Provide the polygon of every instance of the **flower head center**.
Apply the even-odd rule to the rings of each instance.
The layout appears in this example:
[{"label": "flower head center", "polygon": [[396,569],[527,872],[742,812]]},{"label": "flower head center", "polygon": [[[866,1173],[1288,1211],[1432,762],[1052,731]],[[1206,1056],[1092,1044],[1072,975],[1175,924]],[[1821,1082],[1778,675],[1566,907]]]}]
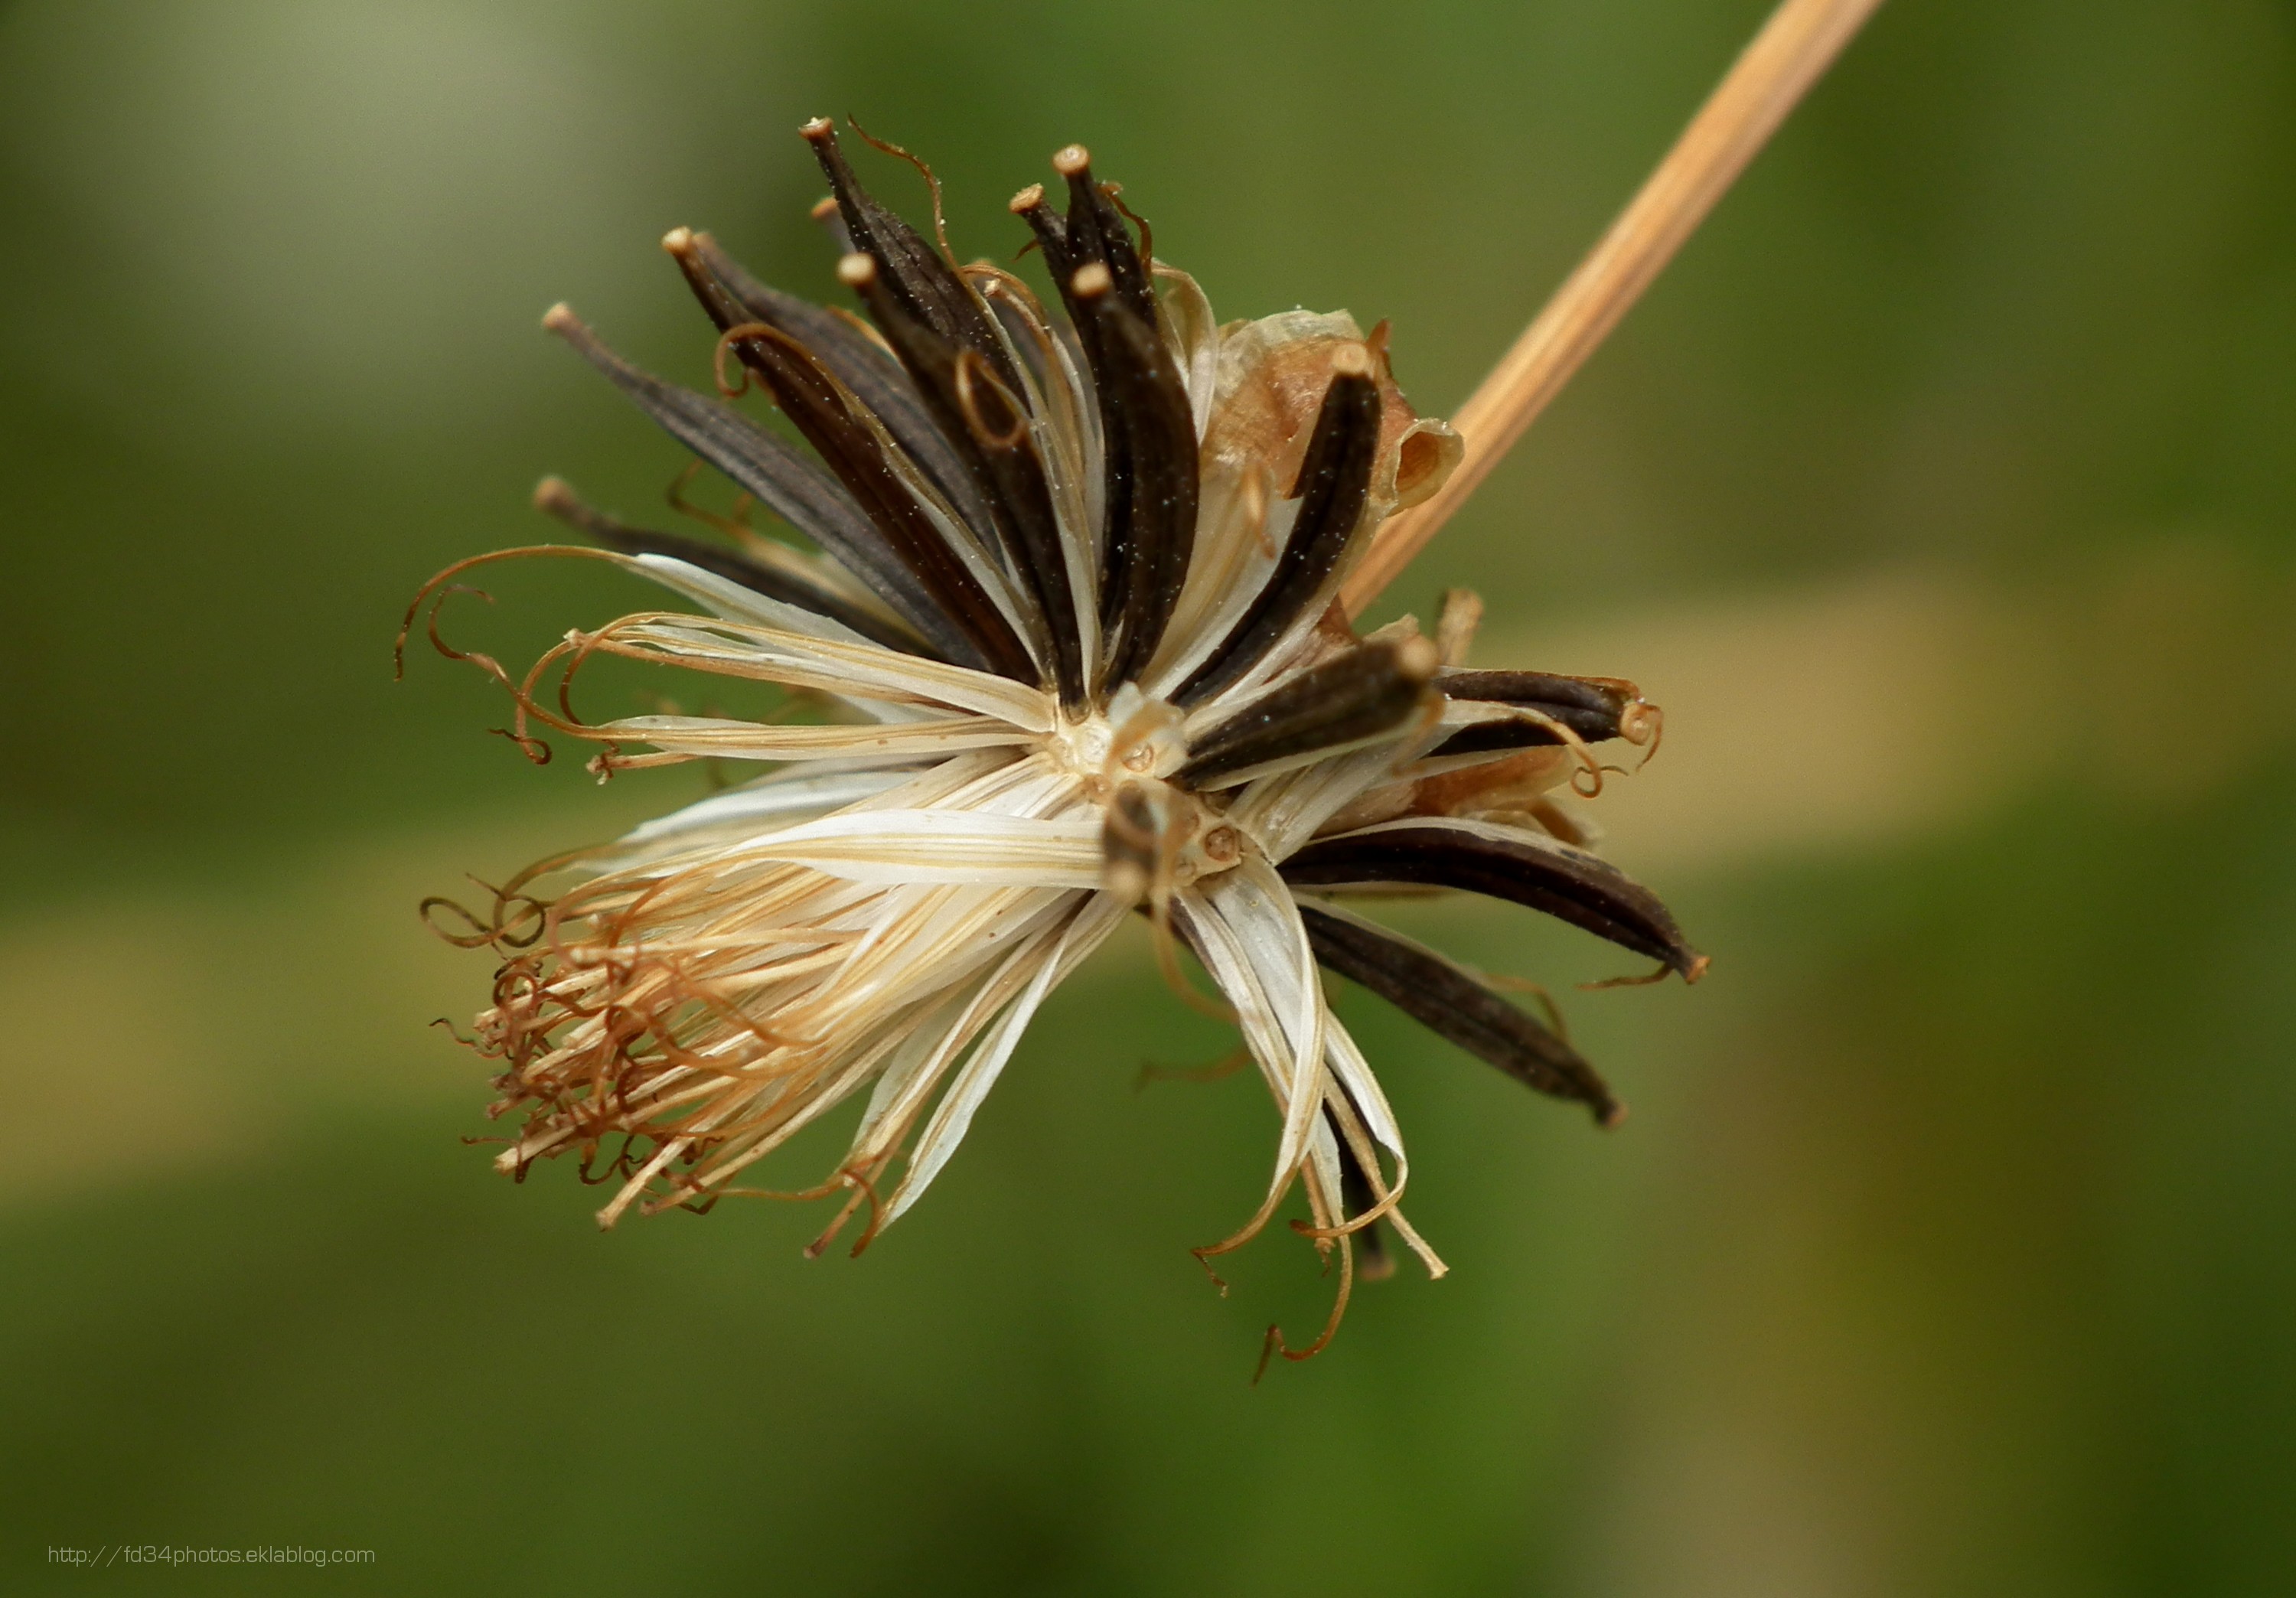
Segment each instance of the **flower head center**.
[{"label": "flower head center", "polygon": [[1102,815],[1105,887],[1126,898],[1157,897],[1242,864],[1249,845],[1241,831],[1224,818],[1223,796],[1203,795],[1168,778],[1186,758],[1180,709],[1128,687],[1118,694],[1107,711],[1062,718],[1043,739],[1043,750],[1069,771]]}]

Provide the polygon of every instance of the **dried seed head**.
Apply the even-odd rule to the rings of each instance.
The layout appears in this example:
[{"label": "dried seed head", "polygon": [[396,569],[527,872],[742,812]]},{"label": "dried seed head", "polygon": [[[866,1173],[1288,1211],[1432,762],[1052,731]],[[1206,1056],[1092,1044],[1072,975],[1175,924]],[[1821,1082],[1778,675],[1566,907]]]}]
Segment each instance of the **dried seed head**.
[{"label": "dried seed head", "polygon": [[[820,118],[801,128],[835,192],[814,209],[840,243],[837,272],[870,321],[808,304],[754,279],[702,233],[679,226],[661,241],[715,328],[721,396],[680,389],[625,362],[562,304],[544,322],[693,453],[807,537],[809,552],[711,512],[718,539],[626,524],[547,478],[535,504],[698,610],[643,612],[568,638],[521,682],[474,654],[515,696],[521,747],[542,746],[533,725],[603,744],[600,773],[705,759],[755,763],[763,773],[592,851],[516,879],[466,919],[503,960],[477,1045],[500,1064],[498,1113],[523,1114],[504,1168],[570,1152],[617,1182],[601,1220],[743,1192],[739,1175],[848,1098],[866,1100],[845,1156],[815,1192],[869,1214],[864,1244],[934,1180],[1046,991],[1138,907],[1175,988],[1241,1027],[1283,1115],[1267,1196],[1234,1247],[1303,1184],[1316,1246],[1343,1252],[1389,1225],[1439,1274],[1443,1266],[1402,1217],[1403,1141],[1368,1065],[1324,1002],[1316,963],[1357,980],[1528,1085],[1615,1115],[1616,1102],[1567,1044],[1472,976],[1330,904],[1327,894],[1429,884],[1514,899],[1693,976],[1703,966],[1657,899],[1575,844],[1551,802],[1594,742],[1654,738],[1655,712],[1624,682],[1464,669],[1466,611],[1447,603],[1437,644],[1407,622],[1360,639],[1334,599],[1381,524],[1456,462],[1456,437],[1409,407],[1387,366],[1385,329],[1299,311],[1222,327],[1189,277],[1151,259],[1147,234],[1073,144],[1053,158],[1070,191],[1064,214],[1033,184],[1010,201],[1042,248],[1056,300],[986,265],[960,269],[867,191]],[[757,720],[669,711],[587,724],[572,712],[571,679],[597,655],[778,686],[830,716]],[[731,402],[754,383],[806,442],[804,452]],[[1189,947],[1223,997],[1209,1001],[1178,968]]]}]

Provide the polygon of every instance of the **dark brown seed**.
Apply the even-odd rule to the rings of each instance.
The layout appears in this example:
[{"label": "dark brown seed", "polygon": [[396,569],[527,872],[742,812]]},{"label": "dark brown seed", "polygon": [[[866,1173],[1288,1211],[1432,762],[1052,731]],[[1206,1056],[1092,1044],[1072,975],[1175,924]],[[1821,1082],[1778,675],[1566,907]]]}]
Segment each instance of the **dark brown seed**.
[{"label": "dark brown seed", "polygon": [[[1518,671],[1450,670],[1439,675],[1436,685],[1452,701],[1505,704],[1532,710],[1560,723],[1586,742],[1599,742],[1620,736],[1622,717],[1637,697],[1630,685],[1611,681]],[[1525,718],[1479,724],[1460,729],[1433,752],[1438,757],[1556,744],[1566,741],[1554,727]]]},{"label": "dark brown seed", "polygon": [[[1096,246],[1096,237],[1078,241],[1065,220],[1047,204],[1042,185],[1032,185],[1014,197],[1010,208],[1031,226],[1069,319],[1083,364],[1091,379],[1102,438],[1103,523],[1100,530],[1103,553],[1098,616],[1104,644],[1119,642],[1122,616],[1132,592],[1134,545],[1130,535],[1135,475],[1130,438],[1119,400],[1113,391],[1100,317],[1075,289],[1080,266],[1107,264],[1078,253],[1078,245]],[[1071,146],[1054,154],[1055,168],[1082,158],[1080,147]]]},{"label": "dark brown seed", "polygon": [[1105,434],[1121,436],[1130,476],[1123,503],[1111,499],[1103,552],[1102,615],[1111,627],[1102,684],[1110,689],[1136,676],[1148,664],[1175,608],[1193,554],[1199,489],[1198,454],[1192,409],[1177,368],[1151,320],[1144,322],[1113,291],[1113,277],[1104,263],[1088,263],[1070,278],[1070,299],[1093,331],[1086,346],[1101,352],[1097,382]]},{"label": "dark brown seed", "polygon": [[1070,271],[1094,261],[1106,265],[1111,272],[1114,292],[1133,314],[1152,328],[1156,324],[1156,305],[1151,275],[1119,209],[1091,172],[1089,154],[1082,145],[1071,144],[1055,154],[1053,166],[1069,185],[1070,203],[1064,224]]},{"label": "dark brown seed", "polygon": [[1007,385],[1018,390],[1018,379],[979,299],[948,263],[899,217],[879,202],[863,188],[839,148],[834,127],[826,119],[816,119],[801,128],[831,184],[854,250],[875,258],[893,297],[908,315],[955,344],[973,349]]},{"label": "dark brown seed", "polygon": [[1303,903],[1300,909],[1316,957],[1326,968],[1363,986],[1452,1043],[1542,1094],[1587,1104],[1600,1125],[1613,1126],[1623,1115],[1623,1108],[1591,1065],[1554,1032],[1441,956],[1353,917]]},{"label": "dark brown seed", "polygon": [[1062,704],[1074,710],[1084,705],[1086,676],[1066,552],[1024,404],[967,349],[955,346],[907,315],[890,294],[873,258],[856,253],[840,264],[840,277],[857,291],[935,414],[936,421],[988,509],[991,529],[1034,612]]},{"label": "dark brown seed", "polygon": [[901,477],[883,434],[869,426],[870,418],[804,347],[783,333],[763,332],[734,343],[734,351],[880,530],[887,545],[991,671],[1022,682],[1038,682],[1040,673],[1020,638]]},{"label": "dark brown seed", "polygon": [[986,538],[990,519],[970,476],[962,467],[910,379],[895,359],[846,318],[762,283],[726,255],[708,234],[676,230],[663,242],[720,332],[742,323],[759,323],[776,328],[799,341],[870,410],[972,529]]},{"label": "dark brown seed", "polygon": [[1292,677],[1191,742],[1189,758],[1173,780],[1201,789],[1214,788],[1256,766],[1386,733],[1402,724],[1423,701],[1423,689],[1437,666],[1436,648],[1427,639],[1414,636],[1401,643],[1375,641]]},{"label": "dark brown seed", "polygon": [[939,659],[937,652],[906,627],[855,604],[832,590],[799,575],[752,559],[739,551],[683,536],[629,526],[586,504],[563,480],[551,477],[537,489],[536,506],[608,548],[625,553],[666,555],[704,570],[758,594],[834,620],[872,641],[907,653]]},{"label": "dark brown seed", "polygon": [[1566,845],[1525,833],[1497,834],[1464,823],[1428,820],[1386,824],[1312,842],[1281,865],[1282,875],[1295,886],[1333,887],[1374,883],[1408,883],[1458,889],[1524,904],[1633,951],[1648,955],[1694,981],[1708,962],[1686,943],[1669,912],[1656,897],[1601,858]]},{"label": "dark brown seed", "polygon": [[1054,337],[1068,347],[1071,359],[1088,383],[1097,384],[1100,355],[1089,342],[1091,329],[1085,325],[1071,287],[1078,263],[1070,250],[1064,221],[1046,203],[1043,186],[1037,184],[1015,195],[1007,208],[1029,224],[1068,317],[1066,322],[1052,321],[1049,327]]},{"label": "dark brown seed", "polygon": [[1043,184],[1032,184],[1016,193],[1007,206],[1010,212],[1021,217],[1030,227],[1054,283],[1065,296],[1067,281],[1077,265],[1070,256],[1065,221],[1047,203]]},{"label": "dark brown seed", "polygon": [[[935,589],[923,580],[912,556],[888,533],[886,517],[854,490],[856,478],[840,469],[837,481],[790,445],[726,403],[653,377],[622,360],[562,305],[545,317],[545,325],[567,341],[676,438],[812,539],[885,600],[889,606],[949,660],[980,668],[990,668],[991,656],[947,615]],[[857,423],[845,430],[865,435]]]},{"label": "dark brown seed", "polygon": [[1185,709],[1203,701],[1239,681],[1324,594],[1363,514],[1378,446],[1381,403],[1368,356],[1357,347],[1344,346],[1334,358],[1334,369],[1292,495],[1301,505],[1282,553],[1259,594],[1224,641],[1174,692],[1173,701]]}]

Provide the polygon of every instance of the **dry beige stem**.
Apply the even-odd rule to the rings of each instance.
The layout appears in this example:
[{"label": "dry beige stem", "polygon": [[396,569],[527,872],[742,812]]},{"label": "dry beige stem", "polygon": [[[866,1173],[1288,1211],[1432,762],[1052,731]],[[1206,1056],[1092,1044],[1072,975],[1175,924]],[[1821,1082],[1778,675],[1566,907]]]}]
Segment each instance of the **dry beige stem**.
[{"label": "dry beige stem", "polygon": [[1382,524],[1341,593],[1349,615],[1359,615],[1454,513],[1618,322],[1882,0],[1784,0],[1623,212],[1452,419],[1465,442],[1464,460],[1436,495]]}]

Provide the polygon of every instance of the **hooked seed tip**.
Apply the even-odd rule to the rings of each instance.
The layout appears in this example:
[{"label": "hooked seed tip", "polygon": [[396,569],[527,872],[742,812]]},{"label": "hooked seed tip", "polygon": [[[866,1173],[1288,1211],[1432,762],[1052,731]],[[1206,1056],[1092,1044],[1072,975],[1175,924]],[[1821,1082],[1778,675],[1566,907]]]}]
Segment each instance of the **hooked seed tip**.
[{"label": "hooked seed tip", "polygon": [[839,207],[835,195],[824,195],[810,208],[808,214],[811,220],[820,222],[837,213]]},{"label": "hooked seed tip", "polygon": [[1094,299],[1107,293],[1112,286],[1112,275],[1105,264],[1093,261],[1079,268],[1071,279],[1070,288],[1078,298]]},{"label": "hooked seed tip", "polygon": [[681,225],[673,228],[664,234],[661,241],[661,248],[672,256],[682,258],[693,250],[695,234],[690,228]]},{"label": "hooked seed tip", "polygon": [[817,116],[804,123],[800,129],[801,136],[816,143],[834,138],[833,120],[828,117]]},{"label": "hooked seed tip", "polygon": [[579,322],[568,303],[562,301],[549,307],[542,318],[542,325],[548,331],[562,333],[579,327]]},{"label": "hooked seed tip", "polygon": [[1018,192],[1008,203],[1008,210],[1014,214],[1023,214],[1038,207],[1043,203],[1045,192],[1042,184],[1033,184]]},{"label": "hooked seed tip", "polygon": [[1090,163],[1089,151],[1080,143],[1070,143],[1055,152],[1052,158],[1052,164],[1056,172],[1064,177],[1073,176],[1087,168]]},{"label": "hooked seed tip", "polygon": [[842,255],[835,271],[840,281],[849,287],[857,288],[864,287],[873,282],[877,275],[876,264],[872,257],[865,253],[857,251]]},{"label": "hooked seed tip", "polygon": [[570,485],[562,478],[553,475],[545,477],[537,486],[532,497],[533,508],[549,513],[573,503],[575,496]]},{"label": "hooked seed tip", "polygon": [[1360,344],[1346,343],[1338,347],[1332,355],[1329,367],[1335,375],[1358,378],[1370,376],[1373,365],[1368,353]]}]

